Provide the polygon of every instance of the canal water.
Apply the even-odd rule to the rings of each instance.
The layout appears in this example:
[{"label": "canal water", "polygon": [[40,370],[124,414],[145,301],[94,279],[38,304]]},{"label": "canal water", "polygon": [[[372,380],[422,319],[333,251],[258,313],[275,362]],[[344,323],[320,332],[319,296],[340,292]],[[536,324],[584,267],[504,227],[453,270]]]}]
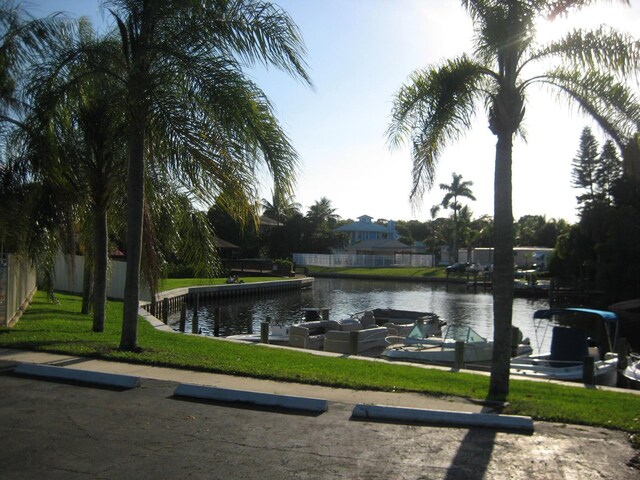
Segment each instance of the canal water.
[{"label": "canal water", "polygon": [[[330,318],[341,319],[355,313],[378,308],[406,309],[436,313],[441,319],[449,323],[461,323],[470,326],[481,335],[489,339],[493,337],[493,316],[492,297],[490,293],[468,291],[465,285],[445,285],[437,283],[420,283],[342,279],[316,278],[312,288],[299,291],[274,293],[245,298],[218,300],[201,304],[198,311],[199,327],[202,335],[214,335],[213,318],[217,308],[220,313],[220,336],[225,336],[260,331],[260,323],[269,318],[275,323],[281,325],[293,323],[302,319],[302,308],[310,307],[329,308]],[[546,321],[533,323],[534,310],[549,308],[548,300],[516,298],[513,305],[513,324],[522,330],[524,337],[529,337],[535,353],[549,351],[552,325]],[[179,313],[169,317],[169,325],[178,331]],[[192,307],[188,309],[186,331],[191,332]]]}]

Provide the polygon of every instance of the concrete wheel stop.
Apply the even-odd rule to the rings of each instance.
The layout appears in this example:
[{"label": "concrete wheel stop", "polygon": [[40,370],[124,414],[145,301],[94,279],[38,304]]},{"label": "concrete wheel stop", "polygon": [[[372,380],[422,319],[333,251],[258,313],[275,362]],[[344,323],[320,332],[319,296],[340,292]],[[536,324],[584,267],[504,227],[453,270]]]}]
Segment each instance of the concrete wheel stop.
[{"label": "concrete wheel stop", "polygon": [[419,409],[378,405],[357,404],[353,409],[352,416],[361,419],[371,419],[417,423],[432,425],[471,428],[475,427],[482,428],[491,428],[531,434],[534,430],[532,417],[509,415],[482,413]]},{"label": "concrete wheel stop", "polygon": [[48,365],[21,363],[15,367],[14,372],[20,375],[36,377],[57,380],[72,381],[87,384],[97,385],[122,389],[128,389],[135,388],[140,386],[140,377],[118,374],[89,371]]}]

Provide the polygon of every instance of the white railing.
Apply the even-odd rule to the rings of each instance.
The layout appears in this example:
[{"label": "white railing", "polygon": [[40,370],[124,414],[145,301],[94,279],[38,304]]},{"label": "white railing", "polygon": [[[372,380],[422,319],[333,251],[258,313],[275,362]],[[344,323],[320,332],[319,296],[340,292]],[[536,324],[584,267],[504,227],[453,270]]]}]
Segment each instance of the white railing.
[{"label": "white railing", "polygon": [[433,255],[415,254],[368,255],[348,254],[309,254],[297,253],[293,255],[293,260],[296,266],[347,267],[396,267],[400,266],[429,267],[433,266]]}]

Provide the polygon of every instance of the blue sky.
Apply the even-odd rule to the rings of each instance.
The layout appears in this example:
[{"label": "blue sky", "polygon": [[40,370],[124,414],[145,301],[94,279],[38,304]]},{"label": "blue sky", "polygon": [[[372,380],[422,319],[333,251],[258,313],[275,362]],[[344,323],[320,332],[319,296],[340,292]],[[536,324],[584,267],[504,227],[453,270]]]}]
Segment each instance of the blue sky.
[{"label": "blue sky", "polygon": [[[438,183],[450,183],[452,171],[475,183],[472,189],[478,201],[468,203],[475,216],[493,213],[493,166],[496,141],[488,130],[486,118],[480,110],[474,127],[461,141],[445,150],[439,162],[435,187],[423,199],[417,210],[410,205],[411,161],[407,149],[390,151],[385,140],[393,95],[412,71],[471,50],[471,23],[458,2],[450,0],[282,0],[275,2],[290,14],[301,30],[307,46],[309,70],[316,87],[312,90],[277,71],[252,70],[252,75],[274,103],[278,117],[300,155],[301,161],[295,200],[305,209],[325,195],[343,218],[355,218],[364,214],[377,218],[426,221],[429,217],[429,209],[443,198]],[[576,221],[576,191],[571,186],[571,161],[577,151],[580,132],[589,122],[566,105],[554,103],[548,92],[530,96],[525,123],[527,142],[515,140],[513,165],[514,215],[537,214]],[[602,22],[633,33],[640,24],[640,0],[631,0],[631,8],[619,6],[614,2],[604,2],[602,7],[587,9],[581,16],[539,27],[541,34],[547,39],[574,25],[596,25]],[[103,18],[98,14],[98,0],[32,0],[30,9],[36,16],[56,11],[67,11],[71,16],[88,15],[99,25]],[[270,197],[270,186],[264,181],[263,197]]]}]

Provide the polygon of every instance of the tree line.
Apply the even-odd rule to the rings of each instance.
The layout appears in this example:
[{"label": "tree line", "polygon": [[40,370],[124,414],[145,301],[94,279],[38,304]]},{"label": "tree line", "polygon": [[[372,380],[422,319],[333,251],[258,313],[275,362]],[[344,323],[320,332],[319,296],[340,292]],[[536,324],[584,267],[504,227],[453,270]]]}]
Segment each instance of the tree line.
[{"label": "tree line", "polygon": [[104,0],[101,6],[114,28],[98,34],[87,19],[72,19],[59,14],[36,20],[19,4],[6,0],[0,3],[1,46],[0,51],[0,107],[1,147],[0,180],[2,247],[30,256],[46,278],[50,277],[56,252],[82,253],[87,261],[86,285],[92,284],[93,331],[104,330],[108,255],[118,247],[126,256],[126,276],[120,349],[134,351],[138,349],[137,323],[141,276],[153,292],[169,254],[198,267],[198,271],[212,276],[218,266],[214,233],[205,213],[193,205],[217,205],[241,223],[258,216],[256,169],[263,168],[270,173],[275,187],[287,193],[293,190],[299,156],[279,124],[268,98],[244,70],[256,64],[272,66],[311,86],[301,34],[288,14],[273,4],[256,0]]},{"label": "tree line", "polygon": [[[19,6],[7,0],[0,3],[0,93],[2,233],[3,243],[31,253],[48,273],[47,265],[63,241],[84,251],[94,261],[94,330],[103,325],[104,283],[110,233],[117,230],[127,261],[121,349],[136,351],[138,299],[141,273],[153,287],[168,252],[210,269],[216,254],[198,256],[194,250],[212,248],[215,244],[207,217],[192,205],[216,206],[243,226],[258,223],[257,171],[262,166],[272,175],[275,193],[292,199],[298,156],[278,122],[266,95],[243,70],[246,65],[271,65],[310,85],[303,40],[293,20],[276,5],[256,0],[106,0],[101,4],[116,28],[99,35],[86,20],[71,20],[58,16],[34,20]],[[493,285],[494,341],[489,398],[503,400],[508,396],[516,229],[512,209],[511,169],[514,137],[524,135],[525,106],[531,92],[538,87],[550,88],[593,118],[621,152],[624,176],[609,192],[611,204],[601,204],[602,192],[596,189],[585,198],[580,233],[592,243],[596,264],[604,267],[614,254],[607,249],[612,234],[622,243],[630,241],[637,226],[634,200],[640,178],[639,103],[628,81],[640,66],[640,46],[635,38],[604,27],[591,31],[577,29],[544,45],[536,39],[537,22],[571,14],[596,2],[584,0],[461,0],[461,6],[469,14],[475,32],[471,51],[414,71],[394,97],[387,137],[390,148],[408,143],[413,164],[410,200],[418,204],[434,181],[437,164],[448,145],[460,141],[478,113],[485,114],[489,130],[496,136],[493,231],[495,252]],[[460,225],[464,210],[455,197],[440,206],[453,209],[453,243],[465,237]],[[305,233],[307,240],[321,242],[326,232],[321,229]],[[586,228],[593,217],[607,222],[607,229]],[[582,239],[572,229],[568,240],[579,246]],[[319,220],[313,212],[305,221]]]}]

